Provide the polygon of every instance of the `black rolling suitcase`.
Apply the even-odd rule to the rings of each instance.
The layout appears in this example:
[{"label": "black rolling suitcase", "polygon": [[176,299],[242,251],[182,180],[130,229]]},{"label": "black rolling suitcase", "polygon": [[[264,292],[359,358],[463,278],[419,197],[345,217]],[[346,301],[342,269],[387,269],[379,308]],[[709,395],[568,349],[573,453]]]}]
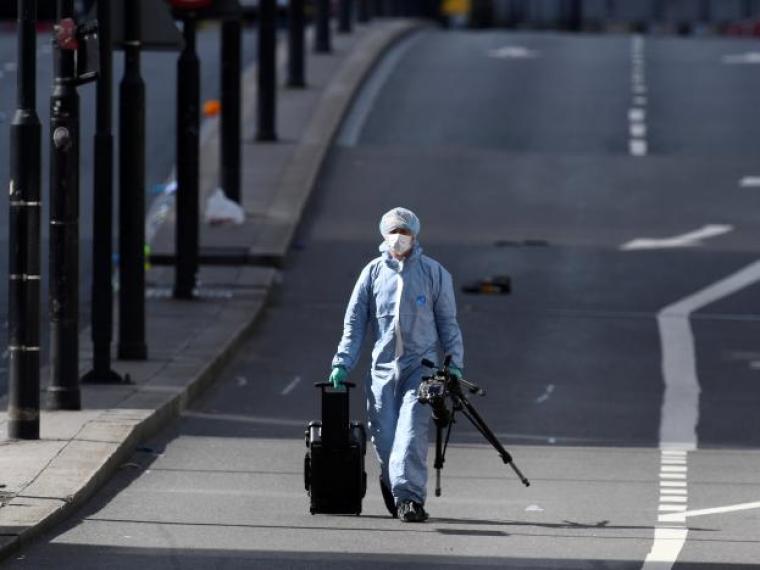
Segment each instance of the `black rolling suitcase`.
[{"label": "black rolling suitcase", "polygon": [[304,468],[305,486],[310,498],[310,514],[322,513],[331,514],[360,514],[362,509],[362,500],[366,492],[365,456],[366,452],[366,433],[363,424],[349,421],[349,389],[355,385],[347,382],[345,391],[338,391],[332,388],[332,383],[316,383],[321,390],[322,406],[322,422],[314,421],[309,424],[305,434],[307,450]]}]

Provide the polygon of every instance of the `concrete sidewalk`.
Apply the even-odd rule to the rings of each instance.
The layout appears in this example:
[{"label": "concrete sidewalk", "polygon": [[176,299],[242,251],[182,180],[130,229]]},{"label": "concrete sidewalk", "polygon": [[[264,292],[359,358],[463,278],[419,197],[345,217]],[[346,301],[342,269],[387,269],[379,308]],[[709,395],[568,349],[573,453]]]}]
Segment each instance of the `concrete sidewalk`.
[{"label": "concrete sidewalk", "polygon": [[[156,266],[148,274],[147,328],[148,362],[113,362],[118,372],[131,376],[132,384],[116,386],[82,386],[83,411],[41,413],[41,441],[6,441],[6,400],[0,400],[0,537],[0,559],[75,510],[130,457],[138,443],[178,416],[192,398],[210,384],[252,327],[278,277],[277,269],[241,265],[224,267],[204,267],[199,274],[199,299],[191,301],[172,300],[173,268]],[[263,256],[282,264],[325,157],[342,119],[363,79],[391,44],[424,24],[407,20],[377,20],[370,25],[358,27],[352,35],[335,35],[332,55],[308,55],[307,70],[308,90],[278,90],[278,129],[281,142],[274,144],[250,144],[254,127],[255,93],[255,68],[246,71],[244,92],[243,205],[248,215],[243,226],[201,226],[201,246],[214,250],[243,251],[254,257]],[[208,194],[218,180],[218,124],[209,123],[202,151],[202,194]],[[151,244],[154,252],[172,256],[174,239],[173,213],[170,204]],[[84,330],[81,337],[80,368],[83,374],[91,367],[90,331]],[[41,372],[45,383],[49,371]]]}]

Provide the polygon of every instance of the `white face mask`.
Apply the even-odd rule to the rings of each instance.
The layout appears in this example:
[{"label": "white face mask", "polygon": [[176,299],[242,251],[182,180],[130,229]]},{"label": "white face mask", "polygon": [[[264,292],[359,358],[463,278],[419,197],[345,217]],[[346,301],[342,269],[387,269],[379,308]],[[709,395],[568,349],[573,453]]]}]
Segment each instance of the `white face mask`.
[{"label": "white face mask", "polygon": [[413,239],[412,237],[396,233],[398,234],[390,234],[386,236],[386,241],[388,244],[390,251],[397,255],[403,255],[411,249]]}]

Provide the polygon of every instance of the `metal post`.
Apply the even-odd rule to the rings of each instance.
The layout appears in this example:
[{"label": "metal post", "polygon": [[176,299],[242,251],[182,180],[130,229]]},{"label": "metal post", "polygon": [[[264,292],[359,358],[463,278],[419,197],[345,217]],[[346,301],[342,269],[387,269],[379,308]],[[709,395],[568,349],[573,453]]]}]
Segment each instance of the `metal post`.
[{"label": "metal post", "polygon": [[48,389],[50,408],[56,410],[78,410],[82,408],[79,384],[79,329],[78,325],[79,299],[79,230],[78,226],[79,208],[79,98],[76,86],[76,55],[74,45],[75,33],[73,0],[57,0],[57,23],[53,48],[54,68],[54,82],[50,105],[50,287],[49,293],[51,358],[50,363],[51,382]]},{"label": "metal post", "polygon": [[332,51],[331,42],[330,13],[331,9],[331,4],[330,0],[315,0],[316,7],[315,24],[315,46],[314,51],[317,53],[329,53]]},{"label": "metal post", "polygon": [[120,196],[119,209],[119,231],[119,334],[118,355],[121,360],[147,360],[147,347],[145,339],[145,200],[145,85],[141,75],[141,2],[125,2],[124,20],[124,73],[120,86],[119,161]]},{"label": "metal post", "polygon": [[339,33],[351,33],[352,29],[353,8],[353,4],[352,0],[339,0],[339,4],[338,8],[339,14],[339,22],[338,29]]},{"label": "metal post", "polygon": [[258,91],[258,125],[256,139],[263,142],[276,140],[276,45],[277,7],[276,0],[259,0],[259,34]]},{"label": "metal post", "polygon": [[375,17],[384,17],[387,15],[386,10],[386,0],[372,0],[373,6],[373,12]]},{"label": "metal post", "polygon": [[304,39],[305,31],[305,11],[304,0],[290,0],[288,8],[288,44],[289,48],[288,71],[288,77],[287,86],[293,88],[302,88],[306,86],[305,77],[305,43]]},{"label": "metal post", "polygon": [[754,8],[753,4],[754,4],[753,0],[742,0],[742,19],[750,19],[754,14]]},{"label": "metal post", "polygon": [[370,7],[370,0],[358,0],[358,11],[357,18],[359,23],[365,23],[369,22],[371,18]]},{"label": "metal post", "polygon": [[221,186],[228,198],[240,203],[241,199],[240,188],[241,156],[241,39],[242,31],[240,15],[224,20],[222,24],[221,69]]},{"label": "metal post", "polygon": [[111,367],[111,347],[113,323],[112,253],[113,157],[112,112],[112,53],[111,0],[98,0],[97,9],[99,37],[100,73],[97,88],[96,130],[94,140],[93,213],[93,269],[91,293],[91,337],[93,345],[93,369],[81,378],[82,383],[120,383],[124,381]]},{"label": "metal post", "polygon": [[196,21],[193,14],[189,14],[183,21],[184,47],[178,60],[177,77],[177,140],[176,145],[177,185],[176,262],[174,292],[174,297],[180,299],[194,299],[199,261],[199,152],[200,108],[200,63],[196,51]]},{"label": "metal post", "polygon": [[12,439],[39,439],[40,375],[40,246],[41,126],[36,110],[36,32],[37,0],[18,0],[18,30],[17,107],[10,130],[9,240],[9,276],[8,337],[9,372],[8,437]]},{"label": "metal post", "polygon": [[711,0],[701,0],[700,5],[700,11],[699,18],[701,23],[708,24],[712,19],[712,9]]}]

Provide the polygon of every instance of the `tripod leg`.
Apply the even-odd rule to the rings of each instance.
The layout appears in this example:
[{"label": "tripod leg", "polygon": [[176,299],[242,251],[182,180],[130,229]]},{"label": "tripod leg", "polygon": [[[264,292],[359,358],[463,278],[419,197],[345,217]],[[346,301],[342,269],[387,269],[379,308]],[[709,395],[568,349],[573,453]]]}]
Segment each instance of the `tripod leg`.
[{"label": "tripod leg", "polygon": [[526,487],[530,486],[530,482],[516,466],[510,453],[506,450],[493,432],[487,425],[483,419],[474,407],[467,399],[461,397],[457,399],[461,407],[461,410],[464,415],[494,448],[500,455],[504,463],[508,465],[513,470],[520,480]]},{"label": "tripod leg", "polygon": [[441,496],[441,470],[444,464],[443,445],[442,437],[443,435],[443,427],[436,422],[436,448],[434,466],[436,473],[436,479],[435,496]]}]

